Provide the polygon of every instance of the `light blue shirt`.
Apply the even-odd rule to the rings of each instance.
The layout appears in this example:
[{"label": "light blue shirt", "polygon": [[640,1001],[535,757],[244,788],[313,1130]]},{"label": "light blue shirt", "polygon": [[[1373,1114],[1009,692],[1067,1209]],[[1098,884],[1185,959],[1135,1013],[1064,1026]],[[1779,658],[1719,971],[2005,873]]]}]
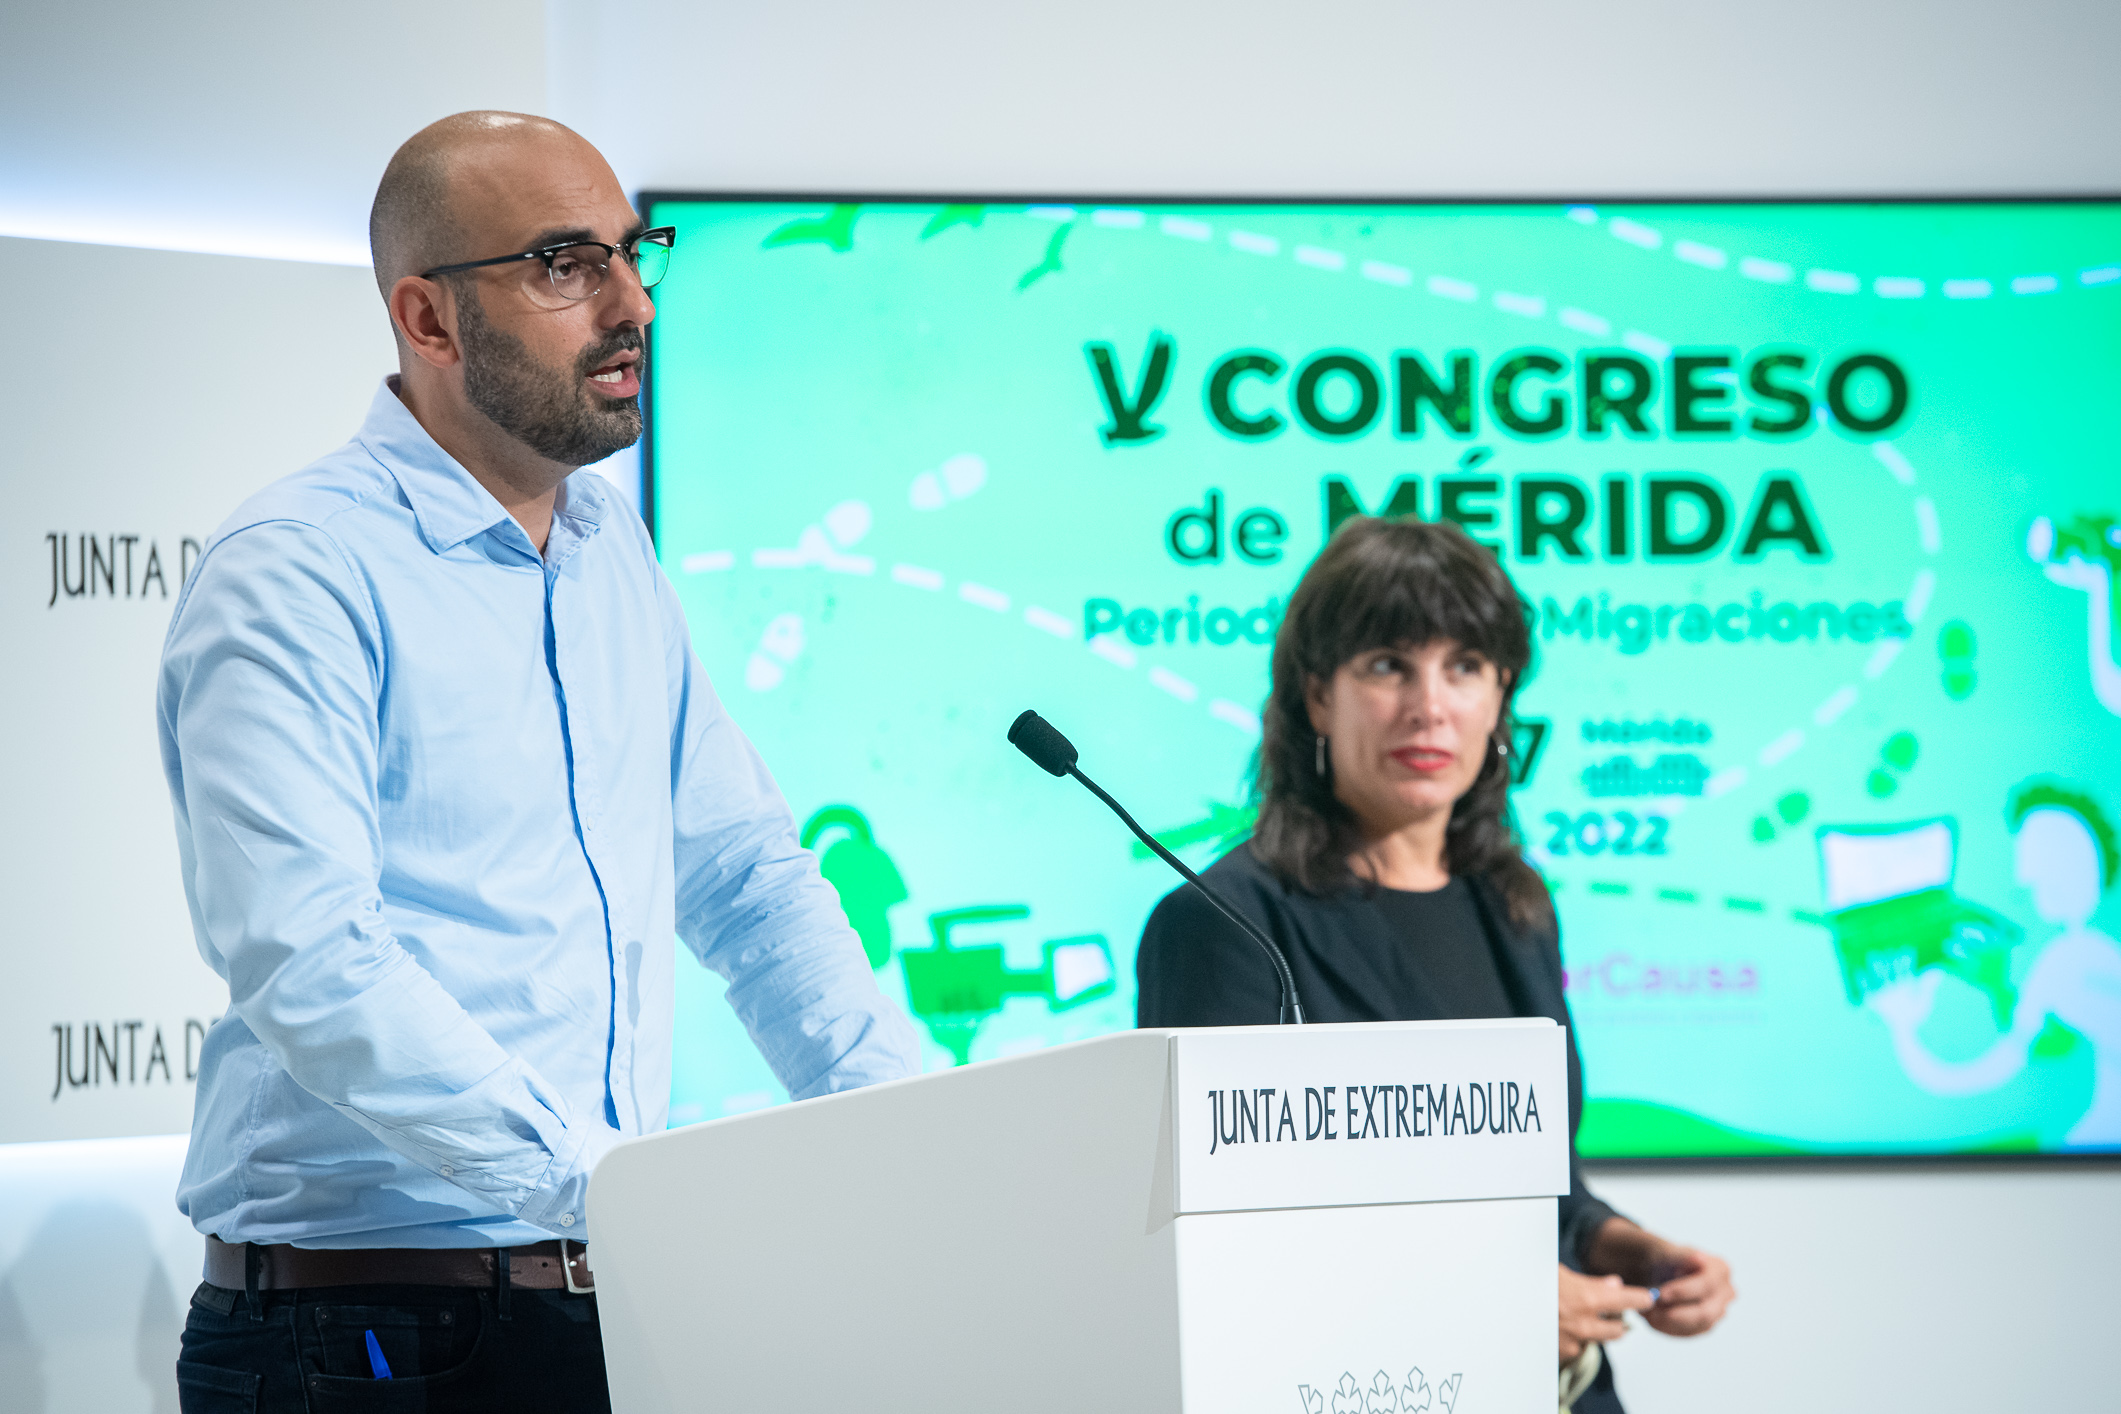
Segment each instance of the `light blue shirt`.
[{"label": "light blue shirt", "polygon": [[578,472],[563,483],[543,556],[504,508],[428,435],[385,383],[352,442],[250,499],[214,536],[179,598],[165,646],[157,711],[188,899],[200,952],[230,984],[230,1008],[206,1037],[179,1204],[198,1230],[228,1240],[330,1247],[471,1247],[590,1237],[584,1198],[591,1167],[617,1140],[665,1127],[670,1079],[676,937],[728,982],[727,999],[796,1099],[917,1073],[919,1051],[908,1020],[881,997],[861,949],[765,767],[713,693],[641,522],[598,475]]}]

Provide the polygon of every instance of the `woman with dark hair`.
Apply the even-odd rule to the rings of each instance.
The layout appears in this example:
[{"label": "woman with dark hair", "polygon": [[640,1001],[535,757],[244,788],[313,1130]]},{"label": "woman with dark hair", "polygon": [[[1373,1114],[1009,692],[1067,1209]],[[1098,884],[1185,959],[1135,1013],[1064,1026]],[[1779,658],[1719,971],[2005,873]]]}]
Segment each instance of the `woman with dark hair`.
[{"label": "woman with dark hair", "polygon": [[[1350,1022],[1544,1016],[1568,1026],[1555,912],[1543,880],[1525,858],[1508,803],[1512,703],[1531,663],[1530,610],[1494,556],[1454,525],[1355,518],[1344,523],[1294,591],[1277,635],[1253,792],[1259,816],[1251,838],[1209,868],[1205,877],[1285,950],[1310,1021]],[[1735,1294],[1722,1259],[1652,1235],[1589,1194],[1573,1149],[1583,1092],[1573,1034],[1568,1045],[1572,1187],[1559,1204],[1559,1362],[1563,1400],[1584,1414],[1621,1408],[1599,1347],[1624,1334],[1630,1309],[1667,1334],[1696,1335],[1714,1326]],[[1189,887],[1166,896],[1151,915],[1138,952],[1138,1024],[1145,1027],[1267,1024],[1278,1016],[1279,984],[1255,947]]]}]

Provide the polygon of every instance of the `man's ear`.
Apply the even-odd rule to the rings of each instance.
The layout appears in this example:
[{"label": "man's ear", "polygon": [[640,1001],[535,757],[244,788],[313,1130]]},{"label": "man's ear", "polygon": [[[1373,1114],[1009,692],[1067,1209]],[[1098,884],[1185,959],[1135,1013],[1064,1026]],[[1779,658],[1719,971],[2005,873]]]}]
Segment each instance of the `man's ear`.
[{"label": "man's ear", "polygon": [[432,367],[445,368],[458,364],[463,356],[456,335],[457,324],[454,289],[438,281],[410,275],[399,279],[392,288],[387,306],[401,342]]}]

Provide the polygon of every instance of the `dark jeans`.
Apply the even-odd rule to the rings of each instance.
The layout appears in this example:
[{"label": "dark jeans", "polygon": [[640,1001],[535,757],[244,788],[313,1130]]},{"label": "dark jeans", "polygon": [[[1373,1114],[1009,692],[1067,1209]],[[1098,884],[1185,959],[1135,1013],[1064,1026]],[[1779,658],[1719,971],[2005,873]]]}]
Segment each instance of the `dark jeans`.
[{"label": "dark jeans", "polygon": [[[572,1414],[610,1409],[595,1296],[558,1291],[513,1289],[500,1310],[496,1290],[407,1285],[350,1286],[261,1293],[255,1314],[243,1293],[202,1283],[192,1300],[176,1369],[182,1414],[278,1414],[282,1411],[429,1411],[476,1414],[486,1411],[545,1411]],[[366,1341],[371,1330],[392,1378],[379,1378]]]}]

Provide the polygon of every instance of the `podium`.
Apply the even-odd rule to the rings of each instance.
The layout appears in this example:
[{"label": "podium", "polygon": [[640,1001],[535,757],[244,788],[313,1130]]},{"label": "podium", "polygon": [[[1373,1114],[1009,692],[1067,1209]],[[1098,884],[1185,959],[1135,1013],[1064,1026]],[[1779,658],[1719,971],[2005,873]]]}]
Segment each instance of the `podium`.
[{"label": "podium", "polygon": [[618,1414],[682,1411],[866,1411],[1215,1414],[1456,1414],[1457,1409],[1550,1414],[1555,1400],[1556,1202],[1569,1186],[1565,1035],[1550,1020],[1132,1031],[684,1128],[619,1144],[596,1167],[588,1201],[610,1391]]}]

